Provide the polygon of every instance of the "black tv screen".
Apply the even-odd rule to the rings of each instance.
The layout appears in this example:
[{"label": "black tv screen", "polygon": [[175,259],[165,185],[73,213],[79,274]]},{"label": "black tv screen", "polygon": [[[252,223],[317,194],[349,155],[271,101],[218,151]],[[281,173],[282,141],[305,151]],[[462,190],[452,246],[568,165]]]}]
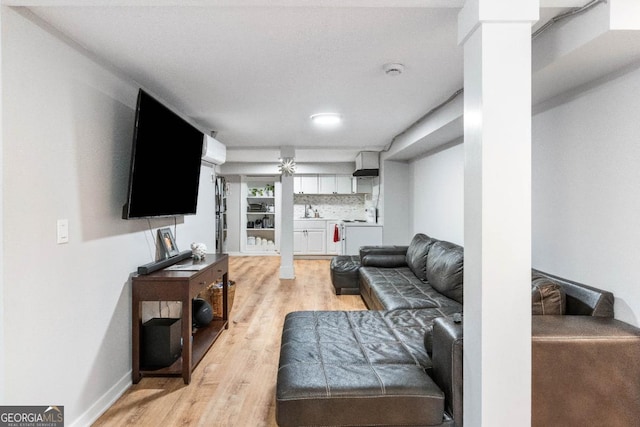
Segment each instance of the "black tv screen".
[{"label": "black tv screen", "polygon": [[124,219],[174,216],[196,214],[203,141],[203,133],[173,112],[141,89],[138,94],[129,181],[128,197],[122,213]]}]

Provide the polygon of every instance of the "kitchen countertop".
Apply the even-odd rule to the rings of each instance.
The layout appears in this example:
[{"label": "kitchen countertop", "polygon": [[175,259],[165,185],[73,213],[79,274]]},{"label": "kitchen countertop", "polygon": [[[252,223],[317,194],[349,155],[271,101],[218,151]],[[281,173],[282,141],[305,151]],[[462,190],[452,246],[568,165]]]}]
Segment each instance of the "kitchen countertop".
[{"label": "kitchen countertop", "polygon": [[321,221],[340,222],[347,226],[377,226],[381,227],[383,225],[379,223],[369,223],[362,220],[350,220],[331,218],[320,217],[320,218],[311,217],[307,218],[299,217],[294,219],[294,221]]}]

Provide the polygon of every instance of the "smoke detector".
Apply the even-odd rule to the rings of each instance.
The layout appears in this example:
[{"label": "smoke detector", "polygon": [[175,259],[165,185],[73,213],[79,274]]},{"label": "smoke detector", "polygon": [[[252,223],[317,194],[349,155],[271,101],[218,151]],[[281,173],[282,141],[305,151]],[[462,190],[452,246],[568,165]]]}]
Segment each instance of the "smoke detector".
[{"label": "smoke detector", "polygon": [[401,74],[404,70],[404,65],[399,63],[388,63],[383,65],[384,73],[390,76],[397,76]]}]

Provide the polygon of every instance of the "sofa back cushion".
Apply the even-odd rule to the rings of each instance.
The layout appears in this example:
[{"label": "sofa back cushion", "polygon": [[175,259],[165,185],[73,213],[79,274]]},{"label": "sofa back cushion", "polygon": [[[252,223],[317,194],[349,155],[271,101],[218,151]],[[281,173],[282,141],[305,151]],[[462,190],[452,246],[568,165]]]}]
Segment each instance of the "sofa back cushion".
[{"label": "sofa back cushion", "polygon": [[406,252],[406,262],[411,270],[419,279],[423,281],[427,280],[426,273],[426,260],[429,249],[435,240],[424,234],[418,233],[413,238]]},{"label": "sofa back cushion", "polygon": [[564,315],[566,311],[566,295],[563,287],[559,284],[548,278],[534,275],[532,278],[532,315]]},{"label": "sofa back cushion", "polygon": [[430,248],[427,256],[426,271],[426,276],[429,283],[433,288],[442,294],[462,304],[463,302],[463,276],[464,252],[461,246],[445,241],[436,241]]}]

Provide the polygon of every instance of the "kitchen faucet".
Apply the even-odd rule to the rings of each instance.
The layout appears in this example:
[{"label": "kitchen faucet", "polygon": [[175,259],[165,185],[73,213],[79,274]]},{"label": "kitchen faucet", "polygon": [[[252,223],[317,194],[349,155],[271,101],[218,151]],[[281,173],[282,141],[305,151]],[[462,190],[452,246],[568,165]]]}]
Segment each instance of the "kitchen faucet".
[{"label": "kitchen faucet", "polygon": [[312,211],[312,207],[310,204],[305,206],[305,213],[304,217],[307,218],[311,217],[309,215],[309,211]]}]

